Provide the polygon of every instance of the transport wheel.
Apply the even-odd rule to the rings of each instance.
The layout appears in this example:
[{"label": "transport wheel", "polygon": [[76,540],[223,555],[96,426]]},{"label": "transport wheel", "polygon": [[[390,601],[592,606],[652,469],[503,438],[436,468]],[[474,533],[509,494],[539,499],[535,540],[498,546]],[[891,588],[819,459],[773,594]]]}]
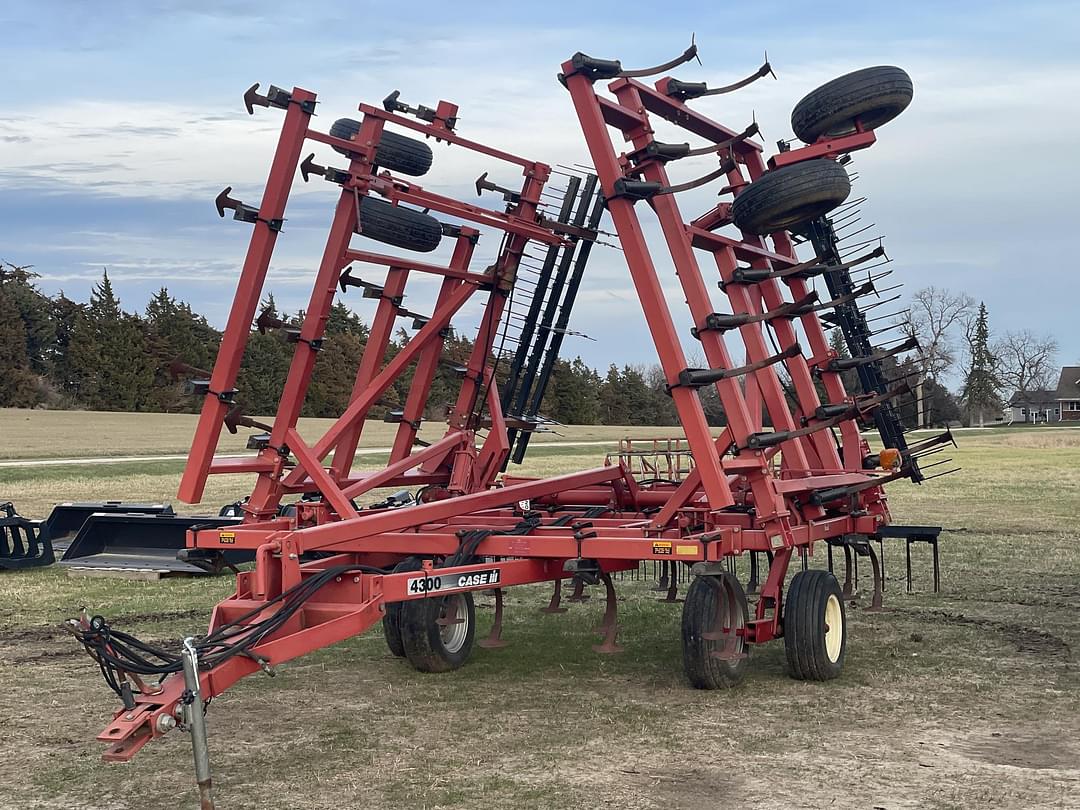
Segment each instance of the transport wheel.
[{"label": "transport wheel", "polygon": [[475,608],[471,592],[463,592],[441,597],[423,598],[402,603],[399,617],[402,644],[405,656],[413,667],[422,672],[446,672],[461,667],[471,654],[475,633]]},{"label": "transport wheel", "polygon": [[827,570],[811,569],[796,574],[789,587],[783,618],[783,631],[787,660],[793,677],[797,679],[822,681],[836,678],[841,672],[846,651],[846,616],[841,589],[834,575]]},{"label": "transport wheel", "polygon": [[[431,148],[424,142],[384,129],[380,137],[379,144],[376,150],[375,161],[377,165],[393,172],[414,176],[424,176],[432,166],[433,156]],[[350,141],[360,130],[360,122],[354,119],[342,118],[334,122],[329,131],[331,136]],[[352,156],[349,151],[335,146],[335,150],[342,154]]]},{"label": "transport wheel", "polygon": [[442,237],[441,225],[435,218],[416,210],[393,205],[386,201],[368,196],[360,197],[359,210],[359,222],[357,233],[384,243],[411,250],[428,253],[438,247]]},{"label": "transport wheel", "polygon": [[735,635],[737,630],[745,627],[748,621],[748,607],[745,593],[737,578],[729,573],[716,576],[697,576],[687,592],[682,614],[682,640],[684,671],[692,686],[699,689],[731,688],[739,683],[744,676],[748,665],[748,646],[742,636]]},{"label": "transport wheel", "polygon": [[792,128],[798,138],[808,144],[816,142],[820,137],[845,135],[856,131],[855,122],[857,118],[864,130],[872,130],[890,121],[906,109],[913,97],[913,85],[910,77],[902,68],[891,66],[877,66],[858,70],[835,79],[814,90],[797,103],[791,115]]},{"label": "transport wheel", "polygon": [[850,193],[851,185],[846,170],[834,161],[826,159],[813,159],[769,171],[750,184],[733,199],[732,212],[734,222],[741,230],[760,235],[793,229],[804,222],[818,218],[844,202]]},{"label": "transport wheel", "polygon": [[[401,636],[400,615],[403,603],[396,602],[387,604],[382,624],[384,637],[391,653],[396,657],[405,657],[405,650]],[[393,569],[393,573],[421,570],[422,565],[420,559],[416,557],[410,557],[398,563]]]}]

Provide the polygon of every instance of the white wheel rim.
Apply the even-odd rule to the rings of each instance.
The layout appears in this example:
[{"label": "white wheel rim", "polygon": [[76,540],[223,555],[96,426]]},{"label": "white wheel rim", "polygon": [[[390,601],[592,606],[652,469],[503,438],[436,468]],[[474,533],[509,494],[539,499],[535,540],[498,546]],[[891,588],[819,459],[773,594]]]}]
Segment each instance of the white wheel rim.
[{"label": "white wheel rim", "polygon": [[440,617],[444,619],[453,615],[456,621],[451,624],[445,624],[440,626],[440,638],[447,653],[454,654],[460,651],[463,647],[469,631],[469,618],[466,601],[463,595],[459,594],[445,598],[444,607]]},{"label": "white wheel rim", "polygon": [[831,663],[836,663],[839,659],[842,647],[844,631],[842,607],[838,598],[835,594],[830,594],[827,601],[825,611],[825,643],[827,655]]}]

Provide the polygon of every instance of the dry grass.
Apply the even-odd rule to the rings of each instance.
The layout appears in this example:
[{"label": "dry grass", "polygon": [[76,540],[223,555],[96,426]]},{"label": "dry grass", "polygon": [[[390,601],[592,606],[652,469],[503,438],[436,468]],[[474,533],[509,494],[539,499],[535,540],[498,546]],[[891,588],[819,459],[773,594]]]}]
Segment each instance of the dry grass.
[{"label": "dry grass", "polygon": [[[86,458],[92,457],[184,454],[188,452],[198,416],[190,414],[138,414],[106,412],[29,410],[0,408],[0,437],[4,437],[0,451],[0,459]],[[655,435],[679,435],[679,429],[632,426],[563,426],[534,437],[535,443],[579,441],[616,441],[624,436],[651,437]],[[398,426],[379,422],[371,422],[365,426],[360,446],[370,448],[389,447],[392,443]],[[218,453],[243,453],[250,431],[242,430],[235,435],[222,430]],[[300,419],[298,426],[299,432],[308,442],[314,442],[333,422],[329,419]],[[429,422],[422,427],[421,437],[430,441],[440,438],[446,430],[445,423]]]},{"label": "dry grass", "polygon": [[[798,683],[785,676],[782,643],[755,649],[747,681],[730,693],[688,690],[680,672],[679,607],[657,603],[641,581],[622,586],[620,656],[601,657],[590,651],[602,607],[596,598],[559,617],[536,612],[548,595],[541,586],[509,590],[508,649],[476,652],[468,666],[444,676],[422,676],[387,654],[378,630],[284,666],[277,678],[251,677],[214,702],[209,714],[215,780],[222,808],[504,808],[710,808],[725,806],[870,808],[1076,807],[1080,788],[1080,687],[1073,650],[1080,644],[1080,561],[1075,526],[1080,509],[1079,432],[1069,430],[1046,443],[1039,432],[964,433],[956,457],[964,472],[918,487],[898,483],[890,488],[896,521],[943,524],[953,530],[942,538],[943,594],[929,594],[928,551],[916,548],[916,594],[904,594],[902,579],[890,578],[884,614],[851,608],[849,657],[843,678],[826,684]],[[232,587],[227,578],[151,583],[71,580],[50,569],[0,576],[0,672],[1,808],[195,808],[188,739],[180,733],[151,744],[130,766],[105,766],[94,738],[115,705],[89,661],[54,626],[85,603],[146,638],[168,641],[203,628],[210,607]],[[7,496],[38,502],[74,491],[154,500],[175,486],[176,471],[108,473],[65,468],[38,482],[27,476],[4,484]],[[532,455],[527,472],[551,473],[595,465],[604,452],[599,448],[550,448]],[[889,572],[896,577],[903,569],[901,545],[887,547]],[[481,620],[490,621],[490,600],[480,598]],[[229,482],[213,496],[225,501]]]}]

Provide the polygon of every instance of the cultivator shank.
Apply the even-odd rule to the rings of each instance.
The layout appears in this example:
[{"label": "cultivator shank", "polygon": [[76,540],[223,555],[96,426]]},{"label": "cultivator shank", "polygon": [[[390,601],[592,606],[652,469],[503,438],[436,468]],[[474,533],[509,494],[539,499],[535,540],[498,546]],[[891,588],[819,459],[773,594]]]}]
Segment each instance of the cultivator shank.
[{"label": "cultivator shank", "polygon": [[[395,92],[380,106],[360,105],[361,120],[340,119],[327,134],[312,127],[315,94],[298,88],[249,98],[250,105],[285,109],[283,128],[260,206],[220,199],[254,230],[217,362],[200,390],[205,402],[179,495],[197,502],[210,474],[248,472],[258,477],[237,525],[191,528],[191,550],[253,552],[257,565],[238,575],[236,593],[215,608],[209,633],[184,654],[146,648],[95,617],[72,626],[126,704],[104,733],[111,759],[125,759],[184,716],[182,665],[197,656],[201,697],[208,700],[242,677],[362,632],[381,620],[390,650],[424,672],[460,667],[474,644],[474,590],[496,591],[496,624],[483,646],[503,646],[503,588],[526,583],[554,582],[548,613],[560,613],[602,584],[606,607],[597,652],[617,653],[618,611],[613,573],[636,570],[643,560],[664,565],[674,603],[680,569],[694,568],[682,625],[687,675],[696,687],[730,686],[744,674],[750,645],[793,634],[813,655],[797,673],[808,678],[835,677],[844,657],[843,594],[829,572],[803,569],[784,591],[792,557],[806,561],[816,541],[875,534],[890,521],[882,484],[911,473],[910,460],[871,454],[857,422],[881,410],[900,389],[874,387],[861,397],[845,391],[836,354],[829,349],[819,313],[852,306],[873,288],[836,286],[824,302],[809,285],[815,276],[844,270],[830,255],[800,261],[789,229],[820,218],[846,198],[850,183],[837,158],[876,141],[857,115],[804,146],[769,158],[753,138],[757,125],[728,128],[688,106],[698,96],[727,92],[772,72],[768,63],[751,79],[714,90],[666,77],[649,86],[640,79],[692,59],[695,47],[657,69],[624,70],[620,62],[575,54],[561,73],[596,170],[569,174],[566,189],[549,190],[552,167],[469,140],[459,131],[457,105],[409,106]],[[601,467],[547,478],[499,475],[541,425],[540,407],[605,210],[611,217],[685,438],[665,445],[627,441]],[[286,205],[296,168],[336,186],[337,203],[303,322],[288,335],[295,352],[273,424],[256,424],[237,411],[236,376],[250,329],[286,328],[256,315],[274,243],[288,235]],[[360,290],[377,304],[349,404],[320,438],[302,437],[296,427],[334,298]],[[476,334],[442,438],[429,443],[417,439],[447,335],[468,302],[481,302]],[[427,143],[396,130],[478,153],[493,164],[475,186],[498,206],[491,209],[434,193],[414,181],[434,167]],[[411,371],[409,394],[388,419],[398,426],[389,459],[381,471],[356,472],[351,468],[362,429],[393,382]],[[214,458],[221,424],[262,429],[250,459]],[[680,337],[657,266],[672,262],[695,328]],[[734,198],[688,219],[679,202],[681,192],[712,182]],[[410,282],[429,274],[441,279],[429,316],[403,308]],[[713,155],[720,167],[689,183],[673,183],[667,171],[681,159]],[[709,427],[699,393],[714,386],[728,423],[717,437]],[[349,161],[338,168],[302,158],[308,140],[329,147]],[[753,609],[730,566],[748,552],[753,560]],[[660,143],[653,126],[663,120],[701,145]],[[389,343],[401,317],[412,321],[412,337],[388,360]],[[691,368],[681,338],[697,341],[707,366]],[[357,502],[384,487],[417,489],[366,505]],[[492,262],[476,261],[493,232],[498,245]],[[647,241],[644,216],[658,222],[662,239]],[[370,240],[401,248],[391,255],[370,250]],[[771,561],[763,582],[757,578],[758,554]],[[447,242],[442,259],[416,260]],[[629,145],[617,152],[612,130]]]}]

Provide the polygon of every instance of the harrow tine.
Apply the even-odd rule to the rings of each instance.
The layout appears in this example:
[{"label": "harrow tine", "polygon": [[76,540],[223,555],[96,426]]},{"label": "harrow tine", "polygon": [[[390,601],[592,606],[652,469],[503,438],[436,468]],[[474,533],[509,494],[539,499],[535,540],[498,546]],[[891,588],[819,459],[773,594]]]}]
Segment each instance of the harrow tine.
[{"label": "harrow tine", "polygon": [[656,192],[653,196],[658,196],[676,193],[703,186],[716,179],[724,176],[734,169],[737,164],[730,158],[725,158],[717,169],[698,178],[679,184],[665,187]]},{"label": "harrow tine", "polygon": [[962,470],[961,466],[953,469],[945,471],[929,476],[923,477],[922,480],[923,482],[946,476],[958,472]]},{"label": "harrow tine", "polygon": [[[895,272],[891,269],[875,274],[868,272],[874,268],[866,268],[867,274],[867,281],[872,283],[891,275]],[[887,263],[883,263],[875,266],[881,266]]]},{"label": "harrow tine", "polygon": [[[905,309],[896,312],[883,315],[881,315],[866,319],[867,324],[874,322],[891,318],[896,318],[903,315],[910,315],[910,309]],[[903,321],[896,324],[899,326],[904,326],[908,325],[909,321]]]},{"label": "harrow tine", "polygon": [[935,462],[931,464],[925,465],[920,464],[920,470],[925,471],[946,464],[950,463],[954,461],[954,459],[950,457]]},{"label": "harrow tine", "polygon": [[745,78],[727,85],[709,89],[705,83],[691,82],[684,82],[671,78],[665,82],[657,83],[664,85],[661,92],[682,102],[700,97],[727,94],[738,90],[770,74],[775,80],[776,76],[769,61],[766,53],[764,62],[755,72]]},{"label": "harrow tine", "polygon": [[[867,200],[867,197],[862,196],[852,200],[848,201],[834,210],[834,213],[840,212],[841,213],[845,213],[851,209],[859,206]],[[835,219],[830,217],[830,221],[835,222]]]},{"label": "harrow tine", "polygon": [[919,452],[925,448],[933,447],[938,445],[951,444],[955,447],[956,443],[950,429],[946,428],[944,432],[909,447],[909,451],[913,453]]},{"label": "harrow tine", "polygon": [[622,70],[620,64],[620,72],[616,75],[621,78],[642,78],[669,70],[697,58],[699,62],[697,45],[692,34],[691,44],[682,54],[668,61],[654,67],[631,70]]},{"label": "harrow tine", "polygon": [[[853,237],[863,233],[877,226],[875,222],[870,224],[838,238],[836,242],[841,243]],[[856,224],[861,220],[857,219],[852,223],[848,223],[848,225]],[[843,227],[835,230],[839,231],[844,229]]]},{"label": "harrow tine", "polygon": [[[884,236],[879,236],[838,248],[842,259],[868,245],[879,243],[883,240]],[[850,234],[848,238],[855,235],[857,234]],[[844,240],[837,240],[838,242]]]},{"label": "harrow tine", "polygon": [[898,294],[889,298],[886,298],[871,304],[861,307],[861,311],[865,313],[871,310],[898,300],[902,297]]},{"label": "harrow tine", "polygon": [[850,211],[838,216],[831,217],[830,221],[833,225],[835,230],[840,230],[837,227],[838,223],[847,221],[854,217],[856,222],[859,220],[861,212],[858,210],[852,210]]},{"label": "harrow tine", "polygon": [[[842,219],[847,221],[842,225],[837,224],[839,220],[833,220],[833,228],[834,232],[839,233],[845,229],[851,227],[857,223],[861,222],[862,218],[860,212],[853,212]],[[864,227],[864,230],[875,226],[875,222],[869,225]]]}]

